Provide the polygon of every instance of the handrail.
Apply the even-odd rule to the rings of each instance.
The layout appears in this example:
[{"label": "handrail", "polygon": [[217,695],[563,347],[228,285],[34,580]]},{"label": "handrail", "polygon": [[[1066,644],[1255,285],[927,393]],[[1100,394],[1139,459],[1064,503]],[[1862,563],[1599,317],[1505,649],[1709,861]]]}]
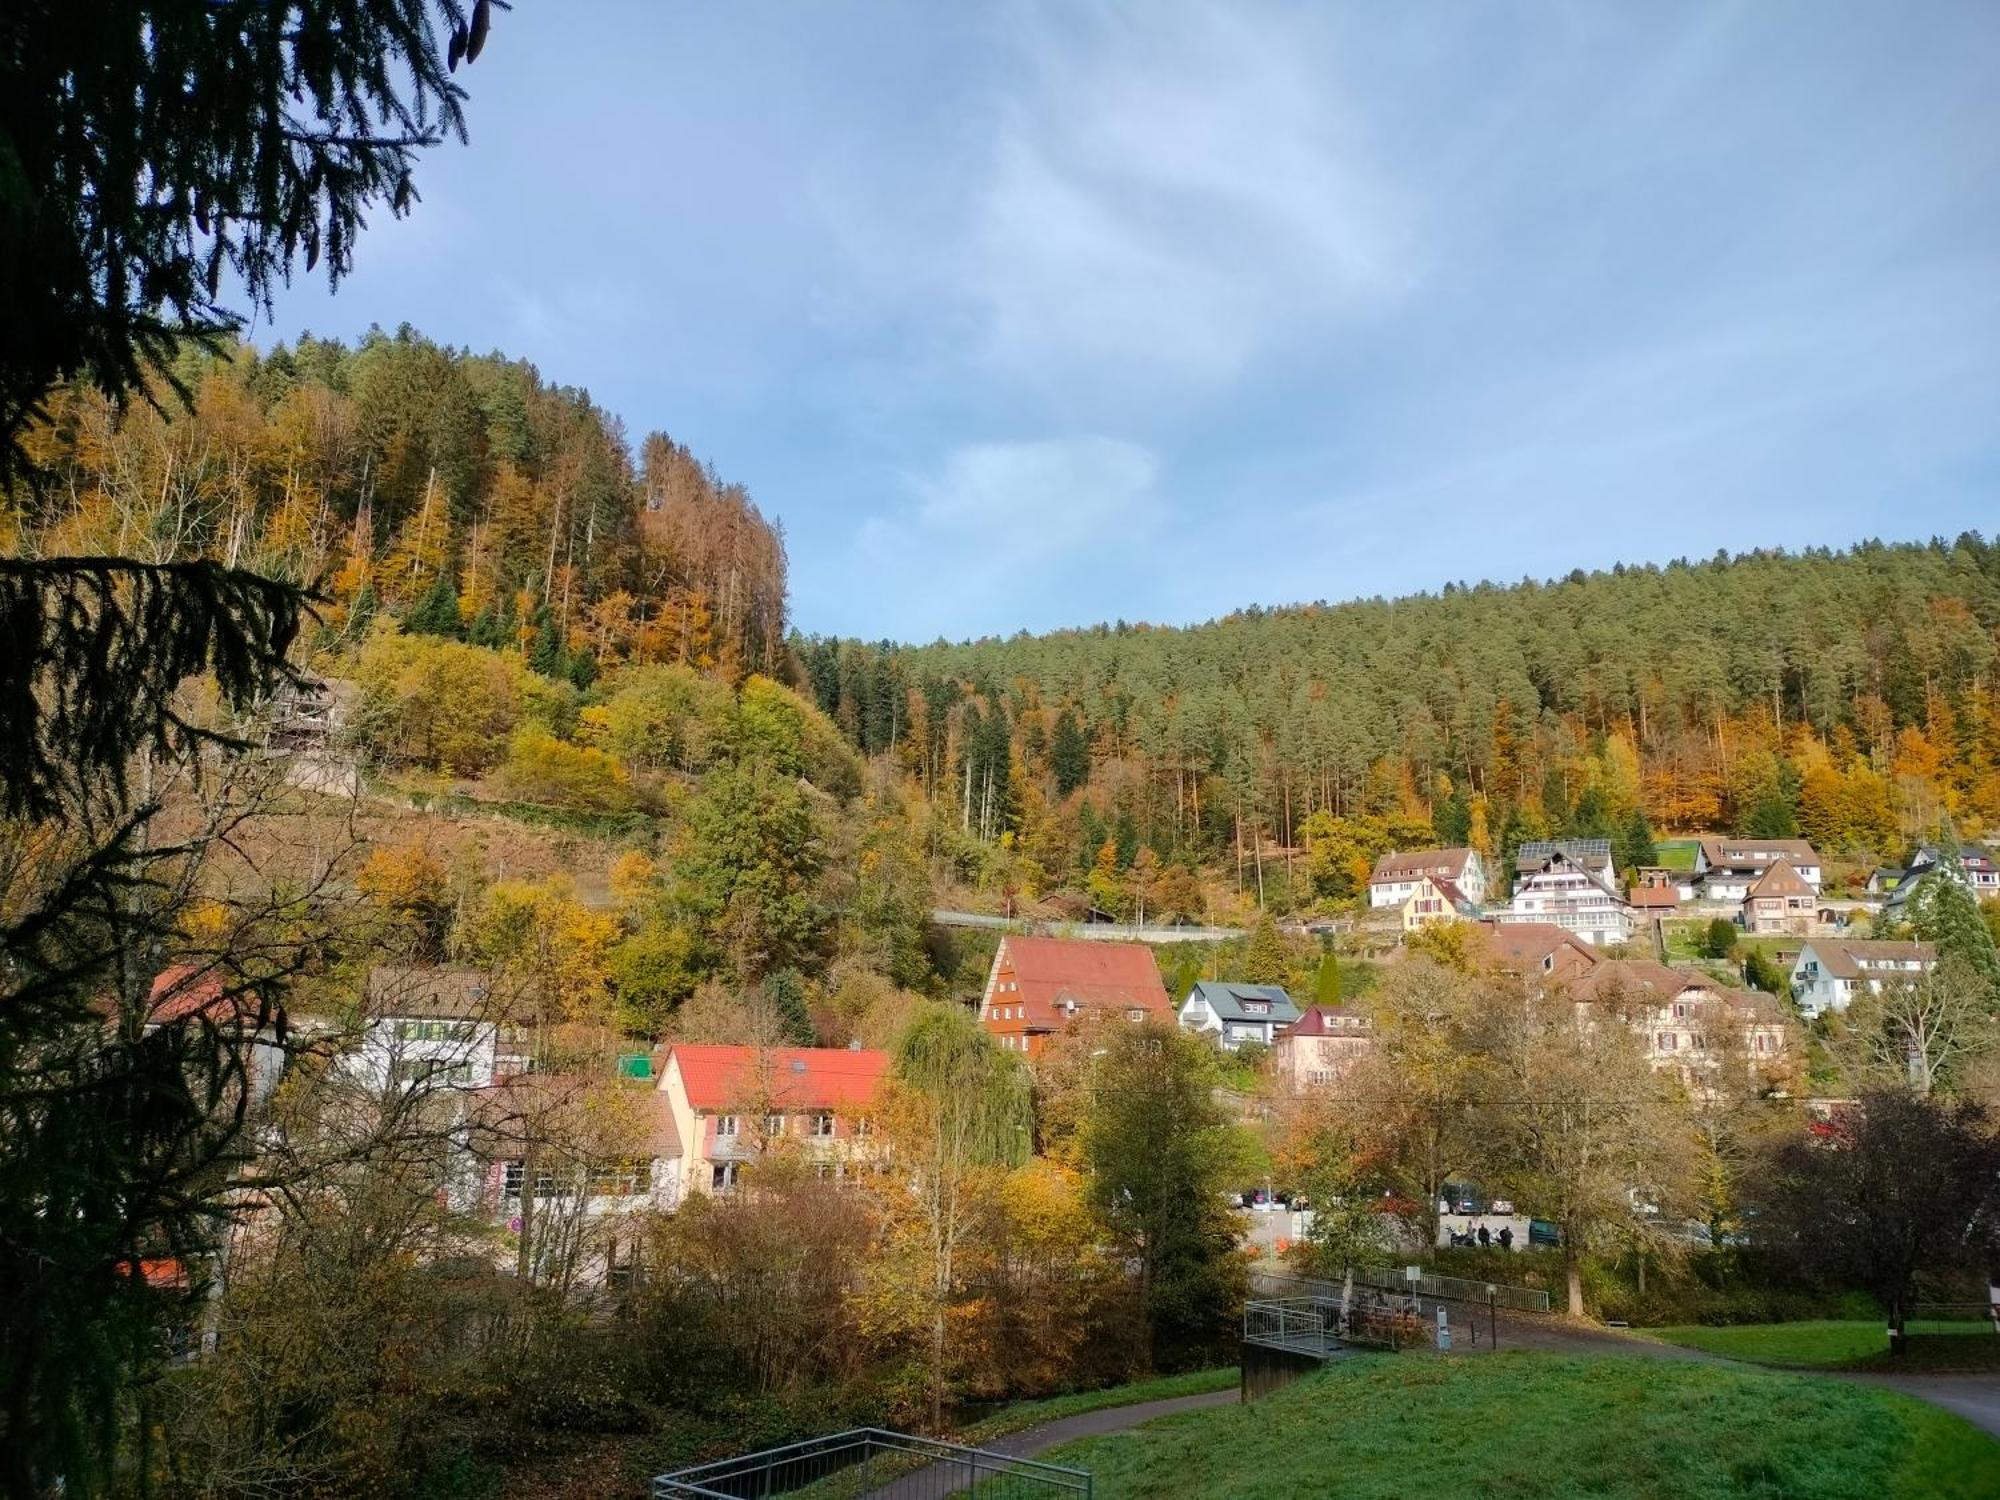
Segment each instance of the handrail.
[{"label": "handrail", "polygon": [[1091,1476],[1087,1471],[879,1428],[863,1427],[793,1442],[656,1476],[650,1490],[655,1500],[738,1500],[779,1495],[820,1483],[833,1475],[893,1454],[970,1475],[975,1485],[998,1476],[1021,1481],[1038,1491],[1091,1497]]}]

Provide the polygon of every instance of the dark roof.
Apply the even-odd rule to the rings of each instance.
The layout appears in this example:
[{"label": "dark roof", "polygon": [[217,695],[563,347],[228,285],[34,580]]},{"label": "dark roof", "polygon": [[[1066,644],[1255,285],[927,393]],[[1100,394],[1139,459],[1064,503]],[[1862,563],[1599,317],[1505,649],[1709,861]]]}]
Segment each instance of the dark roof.
[{"label": "dark roof", "polygon": [[[1200,997],[1221,1020],[1256,1020],[1288,1025],[1300,1019],[1300,1010],[1281,986],[1205,980],[1196,982],[1189,995],[1189,1000]],[[1245,1000],[1263,1001],[1269,1006],[1268,1014],[1251,1015],[1242,1008]]]},{"label": "dark roof", "polygon": [[1585,839],[1539,840],[1524,843],[1518,847],[1515,863],[1517,871],[1537,868],[1558,853],[1577,862],[1611,862],[1611,847],[1608,839],[1591,838]]},{"label": "dark roof", "polygon": [[[1355,1031],[1372,1029],[1372,1022],[1366,1014],[1358,1008],[1349,1006],[1329,1007],[1316,1005],[1307,1009],[1297,1022],[1287,1028],[1280,1039],[1337,1035],[1352,1035]],[[1332,1024],[1345,1021],[1346,1025]]]},{"label": "dark roof", "polygon": [[418,967],[378,966],[370,972],[367,984],[367,1010],[370,1018],[407,1017],[464,1020],[501,1020],[504,1004],[495,994],[491,976],[483,970],[459,967]]},{"label": "dark roof", "polygon": [[1464,871],[1475,855],[1470,848],[1456,847],[1385,853],[1377,859],[1370,877],[1370,884],[1397,882],[1424,875],[1456,881],[1462,878]]}]

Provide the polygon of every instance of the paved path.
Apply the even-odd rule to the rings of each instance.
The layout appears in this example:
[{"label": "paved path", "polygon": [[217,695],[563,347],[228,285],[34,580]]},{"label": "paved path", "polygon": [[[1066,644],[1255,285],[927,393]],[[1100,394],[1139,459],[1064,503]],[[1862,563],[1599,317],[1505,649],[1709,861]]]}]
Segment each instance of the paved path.
[{"label": "paved path", "polygon": [[[1236,1387],[1223,1390],[1099,1409],[1024,1429],[981,1445],[983,1450],[1026,1459],[1073,1440],[1126,1430],[1163,1416],[1239,1403],[1240,1395]],[[909,1473],[872,1493],[868,1500],[936,1500],[959,1491],[963,1487],[941,1488],[949,1482],[949,1466],[935,1465]]]}]

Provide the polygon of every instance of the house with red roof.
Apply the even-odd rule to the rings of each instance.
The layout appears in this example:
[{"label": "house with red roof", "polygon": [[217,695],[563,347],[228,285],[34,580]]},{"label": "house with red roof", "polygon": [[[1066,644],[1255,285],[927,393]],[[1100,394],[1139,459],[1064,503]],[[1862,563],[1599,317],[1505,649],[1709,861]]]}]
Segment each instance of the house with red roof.
[{"label": "house with red roof", "polygon": [[212,967],[180,963],[158,973],[150,988],[144,1026],[148,1033],[169,1026],[212,1026],[225,1045],[235,1048],[243,1062],[252,1105],[267,1098],[283,1074],[286,1056],[275,1011],[268,1008],[254,991],[229,983],[226,975]]},{"label": "house with red roof", "polygon": [[1366,1013],[1352,1006],[1312,1006],[1297,1021],[1279,1033],[1272,1050],[1272,1067],[1287,1093],[1295,1095],[1332,1087],[1373,1047],[1373,1025]]},{"label": "house with red roof", "polygon": [[1017,936],[1004,936],[995,954],[980,1007],[980,1020],[1004,1048],[1030,1057],[1038,1056],[1048,1040],[1085,1012],[1117,1015],[1135,1023],[1150,1021],[1172,1027],[1177,1015],[1166,991],[1151,949],[1143,944]]},{"label": "house with red roof", "polygon": [[797,1151],[834,1176],[866,1151],[872,1111],[889,1069],[889,1053],[881,1050],[675,1044],[669,1052],[657,1088],[666,1100],[680,1154],[679,1192],[726,1192],[736,1187],[743,1164],[776,1150]]}]

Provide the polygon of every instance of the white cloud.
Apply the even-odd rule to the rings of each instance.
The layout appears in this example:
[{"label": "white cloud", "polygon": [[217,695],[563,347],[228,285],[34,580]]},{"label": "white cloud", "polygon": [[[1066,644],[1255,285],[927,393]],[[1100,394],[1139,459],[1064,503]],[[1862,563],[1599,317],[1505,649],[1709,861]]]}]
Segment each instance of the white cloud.
[{"label": "white cloud", "polygon": [[1395,197],[1372,169],[1361,133],[1344,118],[1311,19],[1210,7],[1149,6],[1031,13],[1018,38],[1027,76],[1000,108],[985,173],[970,206],[967,293],[985,315],[984,355],[1018,373],[1102,371],[1219,381],[1237,374],[1254,355],[1288,333],[1396,292],[1409,281],[1410,244]]},{"label": "white cloud", "polygon": [[1084,437],[972,444],[953,450],[934,474],[909,478],[910,503],[895,511],[866,518],[855,536],[854,575],[847,581],[879,598],[886,627],[920,630],[932,622],[950,618],[970,630],[1021,624],[1021,585],[1030,582],[1038,602],[1050,598],[1050,583],[1085,567],[1109,537],[1137,534],[1159,518],[1158,461],[1148,449],[1110,436]]}]

